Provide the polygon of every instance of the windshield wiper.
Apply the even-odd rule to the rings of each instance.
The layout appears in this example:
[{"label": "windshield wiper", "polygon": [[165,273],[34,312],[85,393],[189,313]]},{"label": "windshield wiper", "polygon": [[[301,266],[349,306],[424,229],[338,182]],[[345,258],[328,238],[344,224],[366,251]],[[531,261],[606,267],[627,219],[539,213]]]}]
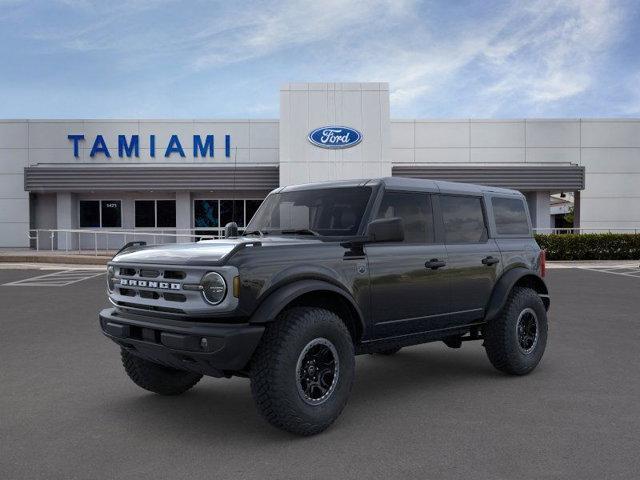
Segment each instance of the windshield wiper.
[{"label": "windshield wiper", "polygon": [[299,229],[291,229],[281,230],[280,233],[283,234],[295,234],[308,235],[319,236],[321,235],[317,232],[313,230],[306,228],[303,228]]}]

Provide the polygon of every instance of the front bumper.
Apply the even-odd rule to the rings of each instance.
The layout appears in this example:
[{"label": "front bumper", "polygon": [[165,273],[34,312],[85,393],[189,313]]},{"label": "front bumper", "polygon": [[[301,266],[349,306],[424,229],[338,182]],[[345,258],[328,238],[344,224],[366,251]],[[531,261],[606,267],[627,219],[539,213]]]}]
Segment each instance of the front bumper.
[{"label": "front bumper", "polygon": [[243,370],[247,365],[264,332],[264,326],[245,324],[216,324],[168,319],[118,312],[116,308],[108,308],[101,311],[99,315],[101,329],[106,336],[131,353],[150,361],[170,367],[199,373],[216,377],[224,376],[230,372]]}]

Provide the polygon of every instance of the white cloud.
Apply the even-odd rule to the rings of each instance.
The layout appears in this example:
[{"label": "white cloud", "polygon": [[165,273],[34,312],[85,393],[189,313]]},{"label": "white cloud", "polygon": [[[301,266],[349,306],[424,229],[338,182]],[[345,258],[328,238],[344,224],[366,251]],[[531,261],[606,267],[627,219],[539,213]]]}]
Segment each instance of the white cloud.
[{"label": "white cloud", "polygon": [[539,0],[516,5],[488,20],[463,25],[460,31],[446,32],[448,37],[430,47],[429,36],[423,33],[423,47],[408,50],[402,41],[389,43],[379,46],[379,55],[384,61],[364,65],[361,72],[365,78],[383,79],[391,82],[391,100],[393,106],[402,107],[422,98],[436,97],[452,85],[466,80],[471,68],[477,79],[474,85],[481,110],[490,113],[499,111],[501,104],[512,102],[516,96],[517,101],[537,105],[563,100],[584,92],[591,87],[599,56],[615,40],[622,17],[621,8],[609,0],[577,1],[559,1]]},{"label": "white cloud", "polygon": [[527,15],[531,22],[513,33],[501,32],[500,37],[492,40],[486,52],[482,52],[498,80],[486,90],[487,94],[498,93],[505,95],[522,94],[532,102],[553,102],[584,92],[591,84],[596,56],[616,37],[616,25],[621,21],[621,12],[608,0],[594,0],[589,2],[557,2],[543,1],[538,3],[534,13]]},{"label": "white cloud", "polygon": [[[344,63],[346,59],[344,55],[347,51],[340,52],[332,48],[364,27],[370,32],[372,24],[383,27],[384,23],[404,15],[412,9],[413,1],[390,0],[347,0],[301,1],[288,0],[286,1],[265,3],[258,13],[253,9],[233,18],[232,28],[222,30],[218,27],[214,26],[199,33],[196,37],[202,44],[192,64],[198,69],[249,60],[271,54],[278,51],[328,40],[325,52],[317,51],[319,56],[325,55],[327,60],[336,63]],[[366,42],[368,38],[359,38],[362,43]]]},{"label": "white cloud", "polygon": [[[253,68],[253,63],[278,55],[282,81],[390,81],[392,107],[397,110],[434,103],[446,95],[455,104],[458,89],[467,89],[469,106],[460,112],[479,111],[486,115],[499,114],[515,102],[534,112],[539,108],[573,98],[593,88],[601,57],[615,41],[625,13],[616,0],[533,0],[511,3],[479,16],[451,14],[451,18],[442,18],[442,10],[413,0],[293,0],[245,2],[198,2],[182,3],[171,0],[100,1],[96,0],[57,0],[68,17],[83,14],[92,21],[74,21],[69,28],[48,21],[39,28],[27,29],[24,34],[41,41],[41,49],[70,51],[89,55],[106,52],[117,53],[109,58],[132,72],[157,69],[162,62],[172,66],[155,76],[157,82],[177,82],[186,77],[207,76],[242,63],[248,78],[237,79],[258,84],[265,73]],[[171,20],[156,21],[164,11]],[[269,111],[269,105],[261,104],[255,109]]]}]

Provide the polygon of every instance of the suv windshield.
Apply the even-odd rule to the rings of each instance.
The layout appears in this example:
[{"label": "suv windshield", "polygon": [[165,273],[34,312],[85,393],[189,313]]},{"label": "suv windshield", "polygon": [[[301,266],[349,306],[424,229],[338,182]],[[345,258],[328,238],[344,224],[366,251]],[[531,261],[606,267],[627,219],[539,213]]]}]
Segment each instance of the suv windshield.
[{"label": "suv windshield", "polygon": [[327,188],[309,189],[272,194],[267,197],[247,227],[246,234],[259,233],[263,234],[274,233],[284,233],[329,236],[356,236],[372,191],[371,187],[343,187],[341,188]]}]

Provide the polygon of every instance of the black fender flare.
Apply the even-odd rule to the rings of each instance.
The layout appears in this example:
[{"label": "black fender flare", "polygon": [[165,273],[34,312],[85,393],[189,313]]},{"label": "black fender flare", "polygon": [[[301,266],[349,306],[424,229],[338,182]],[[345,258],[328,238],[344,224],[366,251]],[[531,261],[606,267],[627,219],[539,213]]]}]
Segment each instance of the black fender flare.
[{"label": "black fender flare", "polygon": [[548,289],[543,279],[535,272],[529,269],[522,267],[515,267],[504,273],[497,281],[494,287],[486,309],[485,321],[490,321],[498,316],[504,308],[510,293],[514,286],[519,282],[524,280],[532,286],[538,293],[542,299],[546,309],[548,310],[550,302],[549,300]]},{"label": "black fender flare", "polygon": [[257,324],[267,323],[273,321],[276,317],[286,306],[297,298],[307,293],[314,292],[330,292],[340,295],[352,308],[356,313],[358,326],[363,332],[365,326],[363,320],[363,316],[357,304],[350,294],[343,289],[327,281],[314,279],[300,279],[282,286],[270,293],[260,304],[251,316],[250,323]]}]

